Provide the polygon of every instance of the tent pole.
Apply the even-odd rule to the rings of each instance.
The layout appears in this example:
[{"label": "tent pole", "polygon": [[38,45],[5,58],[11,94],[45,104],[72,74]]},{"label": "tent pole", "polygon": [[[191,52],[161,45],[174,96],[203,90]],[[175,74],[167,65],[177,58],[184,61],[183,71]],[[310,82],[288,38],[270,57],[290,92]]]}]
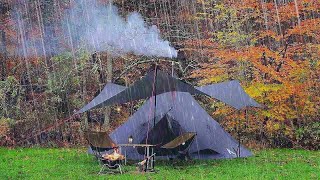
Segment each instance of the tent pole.
[{"label": "tent pole", "polygon": [[240,150],[241,145],[240,140],[241,142],[240,131],[240,127],[241,119],[240,121],[241,110],[239,111],[238,126],[238,157],[242,156],[239,154],[241,153]]},{"label": "tent pole", "polygon": [[155,63],[155,70],[154,85],[154,99],[155,97],[154,106],[154,119],[153,117],[154,123],[154,128],[156,124],[156,102],[157,88],[157,72],[158,68],[157,67],[157,63]]},{"label": "tent pole", "polygon": [[174,75],[174,62],[172,60],[172,65],[171,74],[172,78]]},{"label": "tent pole", "polygon": [[[239,123],[241,123],[240,118],[239,116],[238,123],[238,157],[241,157],[241,153],[240,149],[241,145],[240,140],[241,142],[241,131],[240,133],[241,128],[241,124]],[[246,122],[248,122],[248,111],[246,107],[245,110],[244,110]]]},{"label": "tent pole", "polygon": [[244,127],[246,130],[246,128],[248,124],[248,108],[245,108],[245,116],[246,122],[245,120],[246,123]]}]

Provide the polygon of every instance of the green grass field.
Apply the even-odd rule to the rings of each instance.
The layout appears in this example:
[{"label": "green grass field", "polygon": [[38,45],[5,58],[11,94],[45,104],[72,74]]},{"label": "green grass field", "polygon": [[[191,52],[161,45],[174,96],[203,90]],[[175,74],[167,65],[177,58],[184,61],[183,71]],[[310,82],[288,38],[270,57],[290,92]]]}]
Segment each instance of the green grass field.
[{"label": "green grass field", "polygon": [[164,161],[158,162],[156,166],[158,173],[152,173],[140,174],[136,172],[134,166],[126,166],[124,175],[119,174],[113,175],[109,174],[103,175],[96,175],[99,170],[99,165],[91,155],[87,155],[85,149],[56,149],[34,148],[8,150],[10,149],[0,148],[0,179],[291,179],[320,179],[320,151],[315,151],[280,149],[266,150],[255,152],[255,156],[248,158],[225,160],[220,160],[180,162],[174,165]]}]

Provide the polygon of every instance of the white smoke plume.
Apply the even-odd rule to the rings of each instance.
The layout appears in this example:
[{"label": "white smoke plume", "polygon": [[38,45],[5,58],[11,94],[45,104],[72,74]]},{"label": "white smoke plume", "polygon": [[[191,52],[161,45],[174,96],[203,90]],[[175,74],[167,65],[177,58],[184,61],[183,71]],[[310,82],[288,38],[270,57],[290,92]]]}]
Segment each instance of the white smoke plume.
[{"label": "white smoke plume", "polygon": [[97,51],[108,51],[114,54],[118,54],[133,53],[137,55],[164,57],[172,58],[177,57],[177,51],[172,47],[171,47],[169,42],[164,40],[160,36],[160,32],[156,26],[147,26],[143,18],[139,13],[135,12],[130,13],[126,18],[123,18],[119,15],[117,7],[112,5],[102,6],[91,0],[83,0],[77,2],[75,7],[68,11],[66,22],[70,30],[70,24],[74,29],[69,31],[73,37],[75,35],[90,47]]},{"label": "white smoke plume", "polygon": [[[109,4],[108,5],[99,3],[95,0],[75,0],[72,4],[70,8],[65,10],[58,19],[56,19],[50,23],[45,23],[40,27],[38,22],[28,18],[29,14],[34,14],[39,15],[39,13],[34,13],[35,9],[30,9],[25,11],[24,7],[35,7],[33,6],[19,5],[11,17],[17,21],[15,29],[20,36],[20,41],[16,43],[22,47],[17,48],[17,52],[25,56],[44,55],[56,55],[65,51],[76,50],[80,48],[84,48],[91,52],[107,52],[116,56],[131,53],[138,55],[152,56],[173,58],[177,57],[177,51],[171,46],[169,42],[161,38],[159,29],[155,26],[148,26],[141,15],[136,12],[132,12],[125,17],[121,17],[116,6]],[[43,30],[41,35],[35,36],[32,32],[35,27]],[[56,31],[58,26],[64,31]],[[22,1],[25,3],[31,3],[27,1]]]}]

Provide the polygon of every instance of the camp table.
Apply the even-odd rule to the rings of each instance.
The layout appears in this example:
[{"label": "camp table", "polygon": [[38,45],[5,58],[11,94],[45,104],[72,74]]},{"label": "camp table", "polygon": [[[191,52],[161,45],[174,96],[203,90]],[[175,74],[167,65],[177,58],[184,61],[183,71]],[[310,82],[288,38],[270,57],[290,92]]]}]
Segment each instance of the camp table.
[{"label": "camp table", "polygon": [[[145,155],[147,158],[153,154],[152,159],[147,161],[147,165],[146,170],[149,171],[153,171],[154,169],[154,160],[155,156],[153,155],[154,153],[154,149],[155,145],[147,144],[118,144],[119,147],[145,147]],[[125,159],[125,163],[126,165],[127,158],[126,158]],[[125,157],[126,157],[126,152],[125,150]],[[150,147],[151,149],[151,154],[150,151]]]}]

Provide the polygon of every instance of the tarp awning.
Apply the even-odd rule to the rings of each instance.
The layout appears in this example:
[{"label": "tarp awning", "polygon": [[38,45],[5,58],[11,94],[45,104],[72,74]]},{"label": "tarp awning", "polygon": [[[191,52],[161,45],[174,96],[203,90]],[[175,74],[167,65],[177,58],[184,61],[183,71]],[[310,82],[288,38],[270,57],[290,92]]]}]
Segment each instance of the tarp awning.
[{"label": "tarp awning", "polygon": [[191,94],[205,94],[192,86],[177,79],[167,75],[161,71],[157,71],[156,80],[154,77],[156,72],[151,71],[144,77],[126,89],[100,104],[96,107],[106,106],[115,104],[119,104],[129,102],[136,100],[144,99],[149,98],[155,95],[161,94],[167,92],[179,91],[180,92],[188,92]]},{"label": "tarp awning", "polygon": [[145,76],[127,88],[111,83],[107,84],[103,91],[93,100],[87,105],[76,113],[82,113],[88,110],[98,108],[105,106],[130,102],[136,100],[144,99],[167,92],[171,92],[175,91],[182,92],[188,92],[193,95],[196,94],[201,94],[205,95],[205,93],[201,92],[191,85],[183,82],[180,80],[168,75],[161,71],[157,71],[156,78],[155,78],[155,71],[151,71]]},{"label": "tarp awning", "polygon": [[82,113],[91,109],[99,108],[104,106],[108,106],[116,104],[120,104],[130,102],[135,100],[146,99],[156,95],[162,94],[168,92],[187,92],[193,95],[200,94],[209,96],[221,101],[237,109],[241,109],[247,107],[262,107],[246,93],[237,80],[220,83],[215,84],[206,86],[199,87],[195,87],[169,75],[161,71],[156,71],[157,73],[155,75],[155,71],[151,71],[145,76],[127,88],[126,87],[110,83],[106,85],[101,93],[88,104],[76,113],[77,114]]}]

